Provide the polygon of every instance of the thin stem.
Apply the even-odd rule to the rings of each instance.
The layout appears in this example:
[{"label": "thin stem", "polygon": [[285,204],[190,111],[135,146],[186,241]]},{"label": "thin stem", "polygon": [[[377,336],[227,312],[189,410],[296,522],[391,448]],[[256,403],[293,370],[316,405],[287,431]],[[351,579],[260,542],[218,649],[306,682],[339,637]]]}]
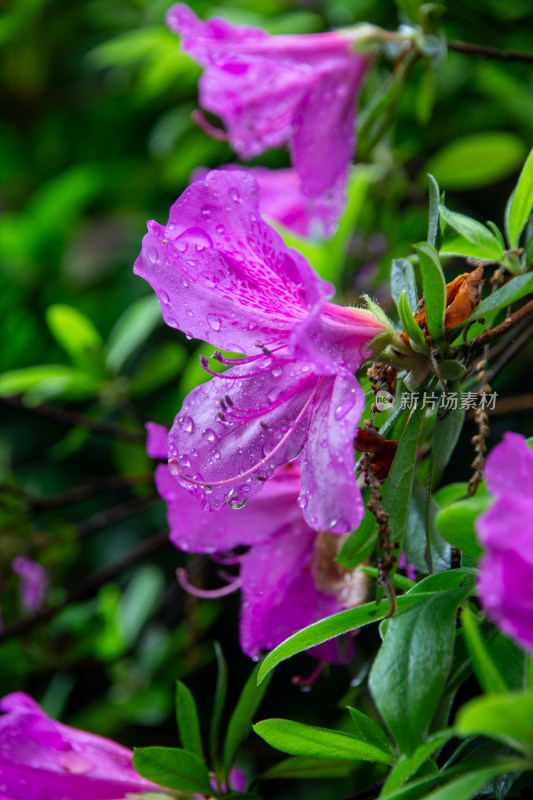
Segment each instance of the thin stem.
[{"label": "thin stem", "polygon": [[511,315],[507,317],[504,321],[497,326],[481,334],[470,342],[470,348],[474,350],[481,349],[513,328],[533,313],[533,299],[532,299]]},{"label": "thin stem", "polygon": [[9,406],[40,415],[66,426],[73,427],[79,427],[95,433],[132,442],[144,443],[146,439],[146,434],[128,429],[112,423],[99,422],[88,416],[67,410],[58,408],[45,403],[31,407],[24,404],[20,396],[0,397],[2,402]]},{"label": "thin stem", "polygon": [[488,46],[456,40],[452,40],[447,42],[448,50],[452,50],[463,54],[491,59],[507,61],[517,61],[529,63],[533,63],[533,53],[527,53],[511,50],[501,50]]},{"label": "thin stem", "polygon": [[22,488],[5,484],[0,484],[0,491],[5,491],[22,499],[33,511],[53,509],[78,503],[91,498],[105,492],[151,483],[153,479],[153,472],[127,476],[119,475],[106,477],[75,488],[69,491],[47,497],[40,497],[27,493]]}]

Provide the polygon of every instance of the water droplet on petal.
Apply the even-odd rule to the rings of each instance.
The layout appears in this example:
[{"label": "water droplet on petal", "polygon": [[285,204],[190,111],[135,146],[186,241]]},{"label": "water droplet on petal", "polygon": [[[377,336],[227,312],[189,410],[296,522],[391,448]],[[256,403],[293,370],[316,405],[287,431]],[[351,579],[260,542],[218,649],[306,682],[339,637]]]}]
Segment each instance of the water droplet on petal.
[{"label": "water droplet on petal", "polygon": [[219,235],[223,235],[225,232],[225,227],[222,225],[217,225],[216,227],[216,231]]},{"label": "water droplet on petal", "polygon": [[157,250],[152,247],[148,249],[147,254],[148,259],[152,264],[157,262]]},{"label": "water droplet on petal", "polygon": [[190,416],[183,416],[178,419],[179,424],[186,433],[192,433],[194,430],[194,422]]},{"label": "water droplet on petal", "polygon": [[212,429],[209,428],[204,430],[202,435],[210,442],[212,442],[216,441],[218,437],[217,437],[215,433]]},{"label": "water droplet on petal", "polygon": [[303,510],[307,506],[308,502],[308,498],[307,495],[300,495],[297,501],[298,506]]},{"label": "water droplet on petal", "polygon": [[185,454],[179,457],[180,464],[183,468],[187,468],[191,466],[191,462],[189,456]]},{"label": "water droplet on petal", "polygon": [[234,187],[231,187],[229,191],[229,195],[231,199],[235,202],[238,202],[240,199],[240,195],[238,189]]},{"label": "water droplet on petal", "polygon": [[165,304],[168,304],[170,299],[168,294],[165,290],[160,290],[158,296],[161,302]]},{"label": "water droplet on petal", "polygon": [[189,284],[189,282],[187,278],[183,275],[181,277],[181,281],[182,285],[184,288],[188,288]]},{"label": "water droplet on petal", "polygon": [[207,206],[203,206],[201,210],[201,213],[203,217],[207,220],[209,220],[211,216],[211,209]]},{"label": "water droplet on petal", "polygon": [[218,332],[221,328],[221,319],[215,314],[211,313],[207,315],[207,321],[211,329]]},{"label": "water droplet on petal", "polygon": [[277,378],[281,377],[281,376],[283,372],[283,368],[281,367],[276,367],[272,369],[271,373],[273,377]]},{"label": "water droplet on petal", "polygon": [[355,398],[348,398],[345,400],[336,407],[334,415],[336,420],[341,420],[353,407],[355,402]]},{"label": "water droplet on petal", "polygon": [[214,450],[212,454],[212,458],[215,460],[219,460],[221,458],[221,454],[220,450],[216,449],[218,450]]}]

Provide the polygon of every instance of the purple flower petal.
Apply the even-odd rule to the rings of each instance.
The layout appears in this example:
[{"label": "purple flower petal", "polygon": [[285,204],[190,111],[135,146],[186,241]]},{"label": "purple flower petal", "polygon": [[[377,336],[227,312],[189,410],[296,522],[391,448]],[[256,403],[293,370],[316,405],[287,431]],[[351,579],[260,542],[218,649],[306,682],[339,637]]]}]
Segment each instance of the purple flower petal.
[{"label": "purple flower petal", "polygon": [[49,590],[49,578],[48,571],[39,564],[24,556],[17,556],[12,563],[12,568],[15,573],[20,576],[20,594],[23,608],[27,611],[34,613],[39,610]]},{"label": "purple flower petal", "polygon": [[139,793],[157,790],[155,785],[139,777],[132,766],[132,751],[102,737],[71,728],[49,718],[31,698],[21,692],[3,697],[0,708],[6,712],[0,719],[0,752],[2,792],[12,800],[115,800],[126,797],[126,793]]},{"label": "purple flower petal", "polygon": [[166,427],[153,422],[147,422],[145,426],[147,433],[147,443],[146,447],[147,453],[151,458],[168,460],[168,431]]},{"label": "purple flower petal", "polygon": [[261,494],[241,509],[224,508],[216,512],[210,512],[203,509],[192,494],[181,486],[165,464],[156,468],[155,479],[158,491],[168,504],[168,520],[171,541],[179,550],[198,553],[217,553],[231,550],[242,545],[254,545],[270,537],[277,527],[283,528],[301,518],[301,512],[296,503],[300,487],[299,470],[291,469],[284,471],[283,479],[274,479],[266,484]]},{"label": "purple flower petal", "polygon": [[364,406],[364,394],[356,379],[349,374],[335,378],[331,395],[324,398],[313,417],[306,444],[302,456],[302,490],[300,502],[309,525],[315,529],[339,533],[345,533],[358,527],[364,515],[364,507],[361,494],[356,482],[353,441]]},{"label": "purple flower petal", "polygon": [[205,69],[199,84],[201,106],[223,118],[232,146],[242,158],[254,157],[266,149],[289,143],[295,167],[301,178],[303,193],[316,200],[320,214],[328,216],[327,227],[331,229],[342,209],[349,164],[355,148],[355,105],[370,58],[355,52],[348,37],[335,32],[323,34],[271,36],[261,29],[233,25],[217,17],[201,22],[187,6],[179,4],[170,9],[167,16],[168,26],[181,36],[181,44]]},{"label": "purple flower petal", "polygon": [[150,283],[158,295],[166,323],[172,327],[180,327],[188,336],[203,339],[222,349],[256,355],[264,344],[268,346],[286,337],[295,324],[312,311],[318,313],[324,301],[333,294],[333,287],[318,277],[309,264],[297,251],[286,247],[282,239],[273,229],[260,219],[257,183],[246,171],[220,171],[210,172],[204,182],[193,183],[174,204],[166,228],[150,221],[149,230],[143,240],[142,250],[133,270]]},{"label": "purple flower petal", "polygon": [[533,454],[524,437],[508,432],[501,443],[493,449],[486,461],[486,471],[488,487],[495,496],[493,505],[477,519],[476,528],[485,552],[480,564],[480,572],[478,584],[480,599],[489,616],[500,629],[528,650],[533,652],[533,467]]}]

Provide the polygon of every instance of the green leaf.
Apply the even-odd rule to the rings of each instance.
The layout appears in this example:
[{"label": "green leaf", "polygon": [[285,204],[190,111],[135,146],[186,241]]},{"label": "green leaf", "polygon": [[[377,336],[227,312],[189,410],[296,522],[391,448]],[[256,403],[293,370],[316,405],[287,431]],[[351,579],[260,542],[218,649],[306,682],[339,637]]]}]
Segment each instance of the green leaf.
[{"label": "green leaf", "polygon": [[413,755],[436,712],[452,663],[455,634],[457,607],[469,590],[462,588],[433,595],[414,607],[397,614],[390,620],[385,638],[372,667],[369,679],[369,688],[380,713],[402,752]]},{"label": "green leaf", "polygon": [[177,723],[182,745],[185,750],[194,754],[203,761],[204,757],[200,728],[196,703],[192,694],[186,685],[178,680],[176,683],[176,707]]},{"label": "green leaf", "polygon": [[395,0],[396,4],[400,10],[404,13],[407,18],[417,23],[420,22],[420,8],[421,4],[420,0]]},{"label": "green leaf", "polygon": [[427,595],[443,592],[452,591],[463,587],[467,593],[475,587],[475,583],[477,576],[477,570],[467,567],[460,567],[429,575],[415,584],[409,591],[408,596],[416,595],[421,592]]},{"label": "green leaf", "polygon": [[225,659],[219,643],[215,640],[214,645],[218,668],[217,673],[217,680],[212,718],[210,732],[210,754],[217,773],[220,765],[218,746],[220,739],[220,732],[222,720],[222,716],[227,694],[228,671]]},{"label": "green leaf", "polygon": [[[409,513],[419,439],[422,426],[425,416],[425,411],[420,404],[412,411],[400,440],[384,489],[383,509],[388,513],[392,541],[398,541],[400,550],[403,544]],[[393,569],[392,574],[397,570]]]},{"label": "green leaf", "polygon": [[385,752],[392,752],[392,746],[387,736],[380,726],[360,711],[352,707],[346,707],[350,714],[353,725],[355,729],[355,735],[359,738],[380,749]]},{"label": "green leaf", "polygon": [[414,349],[428,353],[429,347],[425,339],[423,332],[416,322],[407,300],[405,290],[402,290],[398,300],[398,309],[401,323],[405,332],[413,344]]},{"label": "green leaf", "polygon": [[496,765],[488,767],[484,769],[474,771],[451,781],[444,786],[435,790],[424,796],[424,800],[470,800],[477,795],[478,792],[485,783],[496,775],[509,771],[509,765]]},{"label": "green leaf", "polygon": [[491,499],[486,495],[465,499],[448,505],[439,511],[436,518],[437,527],[444,538],[451,544],[461,551],[467,552],[476,559],[482,555],[482,549],[477,540],[474,525],[479,514],[488,508]]},{"label": "green leaf", "polygon": [[264,696],[270,682],[271,674],[259,685],[257,679],[259,668],[258,664],[249,676],[230,719],[224,744],[223,766],[225,776],[227,776],[237,754],[239,747],[250,732],[252,719]]},{"label": "green leaf", "polygon": [[391,753],[348,734],[337,731],[306,725],[295,721],[280,719],[269,719],[256,723],[253,727],[254,731],[270,745],[277,749],[292,755],[307,756],[337,760],[346,760],[351,759],[394,764],[395,758]]},{"label": "green leaf", "polygon": [[429,191],[429,204],[428,227],[428,235],[427,239],[428,243],[436,248],[439,231],[439,216],[440,194],[440,188],[434,176],[428,173]]},{"label": "green leaf", "polygon": [[416,309],[418,302],[415,273],[413,265],[410,260],[403,258],[399,259],[393,259],[391,267],[391,290],[392,296],[397,306],[398,306],[400,295],[404,290],[410,310],[414,313]]},{"label": "green leaf", "polygon": [[156,326],[162,323],[162,316],[158,298],[154,295],[150,295],[140,299],[131,305],[119,318],[111,332],[107,345],[107,365],[112,374],[118,374],[126,361],[145,341]]},{"label": "green leaf", "polygon": [[[271,651],[261,663],[258,675],[258,682],[262,681],[267,674],[280,662],[294,655],[333,638],[368,624],[379,621],[385,618],[389,611],[389,601],[384,601],[379,604],[373,602],[340,612],[304,628],[291,636]],[[404,608],[421,601],[419,597],[406,595],[397,598],[398,608]]]},{"label": "green leaf", "polygon": [[75,366],[97,374],[101,374],[100,359],[103,343],[101,336],[91,321],[77,309],[67,305],[58,304],[47,307],[46,318],[49,329],[56,340],[60,345],[70,356]]},{"label": "green leaf", "polygon": [[[442,470],[448,463],[458,441],[463,427],[466,410],[461,404],[459,396],[456,408],[450,408],[441,418],[437,415],[435,422],[435,426],[433,436],[433,449],[434,466],[436,470]],[[450,392],[459,394],[461,386],[456,384],[449,386]]]},{"label": "green leaf", "polygon": [[[510,692],[502,694],[491,694],[476,698],[459,709],[455,724],[456,731],[461,735],[481,734],[522,749],[530,753],[533,749],[533,692]],[[526,744],[526,749],[521,745],[517,745],[518,742]]]},{"label": "green leaf", "polygon": [[521,233],[524,228],[533,206],[533,148],[529,154],[527,159],[520,174],[516,187],[509,200],[508,210],[506,216],[506,229],[509,242],[511,248],[517,248]]},{"label": "green leaf", "polygon": [[[411,503],[403,548],[405,552],[408,563],[414,566],[417,572],[424,574],[428,573],[428,563],[426,555],[427,547],[426,520],[426,490],[422,485],[415,483],[413,487],[412,499]],[[432,571],[441,572],[450,568],[450,547],[440,534],[435,524],[435,517],[438,509],[432,497],[429,498],[429,541],[431,549],[431,561]]]},{"label": "green leaf", "polygon": [[469,255],[473,254],[480,258],[493,259],[499,262],[503,256],[503,249],[499,241],[488,228],[475,220],[462,214],[452,211],[441,205],[439,209],[441,218],[451,227],[459,233],[466,240],[474,245],[476,249],[474,253],[464,253]]},{"label": "green leaf", "polygon": [[523,161],[525,154],[525,147],[521,139],[511,133],[487,131],[457,138],[445,146],[431,158],[424,170],[433,174],[441,186],[445,189],[463,190],[483,187],[489,185],[514,172]]},{"label": "green leaf", "polygon": [[24,393],[28,398],[28,392],[34,402],[42,401],[51,397],[64,396],[73,399],[83,399],[93,397],[98,393],[100,382],[94,377],[84,372],[65,365],[49,365],[45,364],[28,367],[5,372],[0,375],[0,396],[5,397]]},{"label": "green leaf", "polygon": [[212,791],[208,771],[204,763],[194,754],[178,748],[160,747],[135,748],[133,758],[133,765],[139,775],[163,787],[182,792],[194,792],[211,795]]},{"label": "green leaf", "polygon": [[302,756],[296,756],[283,760],[267,770],[261,775],[261,779],[309,779],[332,778],[343,777],[349,775],[354,768],[354,761],[331,760]]},{"label": "green leaf", "polygon": [[455,735],[453,729],[440,732],[432,736],[417,748],[414,753],[410,756],[403,755],[391,771],[382,789],[382,795],[387,795],[405,783],[422,765],[429,758],[451,738]]},{"label": "green leaf", "polygon": [[473,613],[468,607],[462,608],[461,619],[461,624],[464,631],[465,639],[468,651],[474,671],[482,689],[486,692],[505,692],[508,688],[507,684],[492,660],[486,647],[479,629],[477,621]]},{"label": "green leaf", "polygon": [[377,522],[375,516],[368,508],[362,521],[357,529],[349,534],[335,560],[346,569],[353,569],[363,562],[372,552],[375,547],[377,538]]},{"label": "green leaf", "polygon": [[430,334],[434,340],[440,340],[444,334],[444,321],[446,305],[446,282],[436,250],[432,245],[425,242],[413,247],[419,256],[427,317],[427,326]]},{"label": "green leaf", "polygon": [[465,377],[468,371],[464,365],[458,361],[453,359],[446,359],[439,362],[439,371],[444,381],[458,381]]}]

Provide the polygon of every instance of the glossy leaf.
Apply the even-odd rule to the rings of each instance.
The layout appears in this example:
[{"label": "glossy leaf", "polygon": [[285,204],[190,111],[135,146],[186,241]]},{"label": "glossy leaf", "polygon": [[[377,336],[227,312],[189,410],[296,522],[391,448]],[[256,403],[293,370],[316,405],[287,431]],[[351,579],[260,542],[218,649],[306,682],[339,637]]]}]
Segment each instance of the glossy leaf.
[{"label": "glossy leaf", "polygon": [[309,756],[321,758],[346,760],[348,759],[370,761],[392,764],[395,760],[391,753],[363,740],[342,732],[306,725],[295,721],[280,719],[268,719],[257,723],[253,727],[254,731],[270,745],[277,749],[292,755]]},{"label": "glossy leaf", "polygon": [[437,253],[433,246],[425,242],[413,247],[419,256],[419,261],[421,269],[427,319],[427,326],[430,334],[434,340],[440,340],[444,334],[444,323],[446,304],[446,283]]},{"label": "glossy leaf", "polygon": [[196,792],[210,795],[212,791],[207,768],[203,762],[193,753],[178,748],[162,747],[147,747],[135,749],[133,757],[133,765],[138,773],[143,777],[166,788],[186,792]]},{"label": "glossy leaf", "polygon": [[517,248],[521,233],[531,212],[533,205],[533,150],[531,150],[524,166],[521,172],[515,189],[510,199],[506,217],[506,226],[508,238],[511,248]]},{"label": "glossy leaf", "polygon": [[517,742],[524,743],[526,752],[530,752],[533,748],[533,692],[513,692],[501,694],[493,694],[475,698],[459,709],[455,725],[457,732],[462,735],[481,734],[517,746]]},{"label": "glossy leaf", "polygon": [[52,365],[44,364],[8,371],[0,375],[0,397],[6,397],[21,394],[30,395],[36,401],[42,401],[51,397],[64,396],[73,399],[82,399],[92,397],[98,393],[100,382],[94,377],[87,373],[66,365]]},{"label": "glossy leaf", "polygon": [[[258,681],[262,681],[267,674],[280,662],[294,655],[335,637],[356,629],[373,622],[379,621],[386,617],[389,611],[389,605],[386,600],[378,604],[373,602],[340,612],[311,625],[299,631],[288,638],[269,653],[261,663],[258,675]],[[404,608],[421,601],[419,597],[402,596],[397,598],[398,608]]]},{"label": "glossy leaf", "polygon": [[353,569],[365,560],[371,553],[375,547],[377,538],[377,524],[375,516],[371,511],[367,510],[364,517],[358,528],[349,534],[342,546],[340,551],[336,559],[338,563],[346,569]]},{"label": "glossy leaf", "polygon": [[176,711],[178,728],[182,744],[184,749],[194,754],[203,761],[204,757],[201,734],[196,703],[192,694],[186,685],[180,681],[176,681]]},{"label": "glossy leaf", "polygon": [[457,393],[457,408],[451,408],[444,413],[442,417],[436,416],[435,425],[433,436],[433,447],[434,469],[441,470],[448,464],[457,443],[463,427],[465,416],[465,408],[461,407],[460,396],[461,384],[455,384],[448,387],[451,393]]},{"label": "glossy leaf", "polygon": [[499,241],[487,227],[473,219],[462,214],[452,211],[441,205],[439,210],[441,218],[452,228],[468,241],[472,243],[476,248],[476,252],[480,258],[491,259],[498,261],[503,257],[503,249]]},{"label": "glossy leaf", "polygon": [[377,747],[385,752],[392,752],[391,744],[385,733],[380,726],[360,711],[352,707],[347,707],[351,717],[353,731],[355,736]]},{"label": "glossy leaf", "polygon": [[369,688],[380,713],[402,752],[412,755],[420,744],[436,710],[452,664],[456,622],[456,609],[468,590],[462,588],[436,594],[413,607],[398,614],[390,620],[385,638],[372,667],[369,680]]},{"label": "glossy leaf", "polygon": [[422,765],[428,759],[450,739],[454,736],[454,732],[451,728],[450,730],[440,732],[432,736],[417,748],[414,753],[410,756],[403,755],[391,771],[382,788],[382,795],[387,795],[404,784]]},{"label": "glossy leaf", "polygon": [[488,507],[490,500],[487,496],[477,496],[452,503],[439,511],[436,518],[436,524],[443,537],[460,551],[465,551],[475,558],[480,558],[482,549],[477,540],[474,525],[478,515]]},{"label": "glossy leaf", "polygon": [[245,685],[234,710],[230,718],[224,744],[223,765],[225,775],[227,776],[237,754],[239,747],[250,732],[253,717],[262,700],[270,682],[271,675],[258,685],[257,677],[259,669],[259,664],[253,670]]},{"label": "glossy leaf", "polygon": [[111,372],[115,374],[119,372],[128,358],[142,345],[155,327],[162,322],[162,316],[158,298],[154,295],[149,295],[138,300],[127,309],[117,321],[110,335],[107,345],[107,365]]},{"label": "glossy leaf", "polygon": [[428,234],[427,239],[428,243],[434,247],[436,247],[439,233],[439,218],[440,190],[439,186],[433,175],[428,174],[429,190],[429,202],[428,225]]}]

